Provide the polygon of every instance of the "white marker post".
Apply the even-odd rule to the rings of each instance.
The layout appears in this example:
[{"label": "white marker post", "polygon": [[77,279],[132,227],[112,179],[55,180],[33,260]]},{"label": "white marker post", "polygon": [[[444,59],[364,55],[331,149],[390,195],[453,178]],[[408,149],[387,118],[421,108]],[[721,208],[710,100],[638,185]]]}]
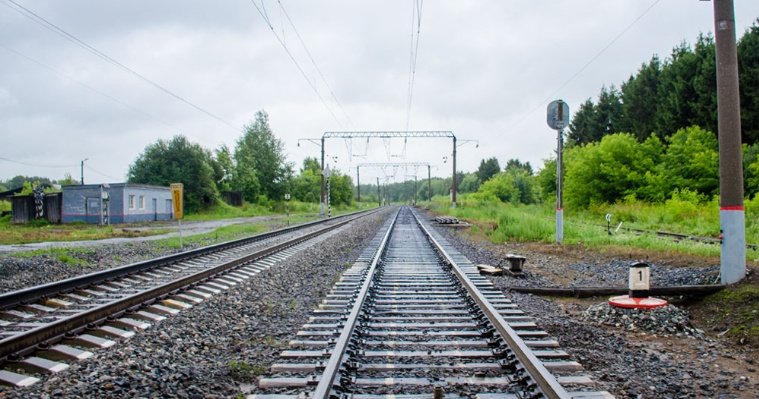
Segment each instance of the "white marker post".
[{"label": "white marker post", "polygon": [[610,298],[608,302],[610,306],[621,308],[649,310],[665,306],[669,303],[661,298],[649,297],[650,285],[650,267],[647,263],[641,262],[636,262],[630,265],[628,282],[629,282],[629,294]]},{"label": "white marker post", "polygon": [[568,125],[569,119],[569,106],[562,100],[555,100],[548,105],[547,110],[547,123],[552,129],[557,130],[557,176],[556,185],[557,189],[556,208],[556,243],[562,243],[563,239],[563,194],[562,190],[563,182],[563,129]]},{"label": "white marker post", "polygon": [[649,296],[648,292],[650,288],[650,268],[648,264],[642,262],[638,262],[631,265],[629,271],[629,296],[632,298],[645,298]]},{"label": "white marker post", "polygon": [[287,225],[289,228],[290,224],[289,203],[291,196],[289,193],[285,193],[284,198],[286,202],[285,203],[286,212],[287,218]]}]

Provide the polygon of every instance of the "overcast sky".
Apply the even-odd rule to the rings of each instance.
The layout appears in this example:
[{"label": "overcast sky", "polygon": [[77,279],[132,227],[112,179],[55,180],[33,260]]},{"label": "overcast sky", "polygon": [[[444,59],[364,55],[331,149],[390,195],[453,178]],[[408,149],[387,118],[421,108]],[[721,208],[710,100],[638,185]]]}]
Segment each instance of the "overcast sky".
[{"label": "overcast sky", "polygon": [[[13,1],[150,81],[143,80],[29,18],[8,0],[0,0],[0,180],[19,175],[38,175],[60,180],[67,173],[78,179],[80,161],[85,159],[85,183],[123,182],[129,166],[148,144],[180,134],[210,150],[226,145],[233,149],[244,125],[252,120],[257,110],[267,110],[274,133],[283,140],[288,159],[299,167],[304,157],[319,155],[319,147],[307,141],[297,147],[298,138],[320,138],[325,131],[405,130],[414,1],[297,1],[255,0],[276,31],[276,37],[250,0],[210,1]],[[423,1],[409,130],[450,130],[461,140],[479,140],[458,147],[458,170],[475,171],[482,159],[495,156],[503,166],[510,157],[529,162],[538,170],[556,147],[556,133],[546,126],[546,104],[561,97],[573,111],[587,98],[596,97],[603,85],[619,85],[655,54],[665,59],[677,44],[713,30],[713,3],[694,0],[661,0]],[[327,156],[336,167],[355,176],[356,164],[371,162],[425,162],[433,165],[433,175],[450,175],[451,140],[435,139],[327,140]],[[759,0],[735,0],[738,37],[759,17]],[[385,171],[399,181],[417,172],[411,168]],[[384,175],[381,170],[361,169],[362,183]],[[304,41],[319,70],[300,44],[295,29]],[[296,60],[303,75],[277,39],[277,35]]]}]

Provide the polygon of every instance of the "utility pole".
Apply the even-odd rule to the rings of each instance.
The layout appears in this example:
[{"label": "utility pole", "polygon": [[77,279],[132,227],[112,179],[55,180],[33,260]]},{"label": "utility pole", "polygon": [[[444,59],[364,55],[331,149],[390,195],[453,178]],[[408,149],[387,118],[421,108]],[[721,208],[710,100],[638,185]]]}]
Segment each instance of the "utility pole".
[{"label": "utility pole", "polygon": [[324,216],[325,192],[325,181],[324,172],[325,166],[324,137],[321,137],[321,167],[322,171],[321,175],[320,196],[320,216]]},{"label": "utility pole", "polygon": [[414,188],[413,203],[415,207],[417,203],[417,177],[415,174],[414,179]]},{"label": "utility pole", "polygon": [[[557,186],[556,209],[556,242],[559,243],[563,242],[563,130],[559,129],[557,132]],[[562,107],[559,105],[559,118],[562,118]]]},{"label": "utility pole", "polygon": [[379,177],[377,177],[377,190],[378,202],[378,206],[382,207],[382,203],[380,189]]},{"label": "utility pole", "polygon": [[428,199],[431,203],[432,196],[431,183],[431,173],[430,171],[431,167],[428,163],[427,168],[428,166]]},{"label": "utility pole", "polygon": [[83,185],[84,185],[83,171],[84,166],[84,162],[88,160],[88,158],[84,158],[86,159],[81,160],[80,167],[80,184]]},{"label": "utility pole", "polygon": [[746,266],[745,210],[744,205],[741,134],[739,84],[736,39],[733,0],[714,0],[718,117],[719,166],[720,182],[720,221],[722,237],[721,252],[721,283],[726,284],[736,283],[745,277]]},{"label": "utility pole", "polygon": [[359,171],[360,167],[358,166],[356,167],[357,173],[357,202],[359,202],[359,204],[361,200],[360,193],[360,173]]},{"label": "utility pole", "polygon": [[451,191],[452,189],[452,207],[456,209],[456,193],[457,189],[456,166],[456,154],[457,140],[455,136],[453,136],[453,145],[452,162],[453,170]]}]

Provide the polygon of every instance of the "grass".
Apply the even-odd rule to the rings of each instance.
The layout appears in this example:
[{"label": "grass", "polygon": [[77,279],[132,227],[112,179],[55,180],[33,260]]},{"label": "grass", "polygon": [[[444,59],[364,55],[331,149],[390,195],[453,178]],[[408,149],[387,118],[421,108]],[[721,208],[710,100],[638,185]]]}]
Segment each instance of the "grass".
[{"label": "grass", "polygon": [[729,336],[740,343],[755,347],[759,346],[759,288],[758,277],[754,277],[752,281],[723,290],[704,299],[700,307],[700,314],[705,320],[704,327],[724,331]]},{"label": "grass", "polygon": [[[268,224],[264,222],[256,223],[242,223],[219,227],[212,232],[181,237],[182,245],[197,244],[201,246],[210,245],[216,243],[228,241],[249,236],[266,231],[270,229]],[[156,241],[158,246],[169,248],[180,248],[180,237],[177,236]]]},{"label": "grass", "polygon": [[[52,224],[45,221],[33,221],[27,224],[12,224],[10,215],[0,217],[0,245],[8,245],[47,242],[93,240],[111,238],[134,237],[164,234],[173,230],[169,226],[159,229],[137,230],[133,227],[149,226],[166,226],[166,223],[147,223],[102,226],[82,223],[60,224]],[[283,216],[286,211],[284,202],[265,206],[247,203],[241,207],[234,207],[224,204],[218,204],[199,213],[184,215],[186,221],[201,221],[260,216]],[[319,204],[291,201],[287,205],[290,215],[290,225],[297,224],[313,220],[318,216]],[[218,240],[238,238],[246,234],[252,234],[264,231],[268,227],[258,223],[247,227],[243,224],[220,229],[212,235]],[[357,203],[350,206],[333,207],[333,216],[354,211],[359,209]],[[209,235],[183,237],[184,242],[205,242],[209,240]],[[179,238],[168,240],[162,244],[169,247],[179,247]],[[366,210],[368,204],[362,204]],[[284,217],[279,223],[285,223]]]},{"label": "grass", "polygon": [[[564,216],[564,244],[579,244],[592,248],[637,248],[649,251],[670,252],[712,257],[720,255],[720,246],[692,241],[677,242],[669,238],[659,237],[654,234],[638,234],[626,231],[624,227],[654,231],[661,231],[716,238],[719,233],[719,207],[711,203],[696,205],[683,200],[658,204],[650,204],[637,202],[608,205],[597,205],[585,210],[566,209]],[[444,198],[436,199],[430,206],[433,211],[467,220],[474,225],[473,232],[482,234],[494,243],[513,242],[543,242],[550,243],[555,241],[555,213],[551,204],[531,205],[518,205],[496,202],[481,202],[465,195],[461,197],[458,208],[451,208]],[[759,243],[759,225],[757,218],[759,201],[749,201],[747,205],[746,229],[747,243]],[[604,218],[607,213],[612,214],[612,230],[621,222],[623,228],[608,235]],[[746,257],[751,260],[759,260],[759,250],[748,249]]]},{"label": "grass", "polygon": [[84,255],[94,252],[90,249],[84,248],[60,248],[50,247],[50,248],[31,251],[26,251],[15,253],[14,256],[24,258],[29,258],[37,256],[46,255],[68,265],[73,266],[80,267],[88,265],[87,261],[80,259],[80,255]]},{"label": "grass", "polygon": [[26,224],[11,224],[10,216],[0,217],[0,245],[8,245],[41,242],[92,240],[121,237],[134,237],[163,234],[169,231],[168,229],[158,229],[147,231],[140,231],[129,228],[137,225],[100,226],[80,223],[64,224],[51,224],[46,222],[36,221]]},{"label": "grass", "polygon": [[240,361],[230,360],[229,364],[230,374],[234,377],[240,379],[249,379],[263,374],[267,372],[268,367],[263,365],[257,365],[249,363],[244,361]]}]

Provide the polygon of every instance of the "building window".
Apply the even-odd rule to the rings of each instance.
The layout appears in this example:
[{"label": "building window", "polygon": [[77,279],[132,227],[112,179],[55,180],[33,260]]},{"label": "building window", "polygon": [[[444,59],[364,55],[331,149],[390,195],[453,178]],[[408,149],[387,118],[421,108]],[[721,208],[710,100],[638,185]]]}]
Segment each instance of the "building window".
[{"label": "building window", "polygon": [[145,209],[145,198],[144,196],[140,196],[139,198],[140,204],[140,209]]},{"label": "building window", "polygon": [[135,196],[133,195],[129,195],[128,199],[129,209],[135,209]]}]

